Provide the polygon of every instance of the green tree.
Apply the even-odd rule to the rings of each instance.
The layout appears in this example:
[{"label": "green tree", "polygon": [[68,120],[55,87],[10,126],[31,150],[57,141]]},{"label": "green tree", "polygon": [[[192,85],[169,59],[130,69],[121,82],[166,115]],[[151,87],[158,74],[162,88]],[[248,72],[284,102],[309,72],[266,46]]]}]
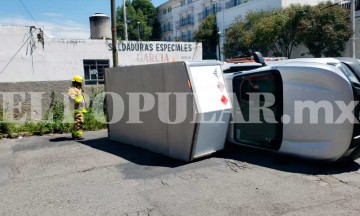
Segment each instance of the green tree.
[{"label": "green tree", "polygon": [[318,5],[311,8],[311,12],[306,18],[303,22],[303,29],[301,34],[303,43],[308,49],[310,54],[315,57],[328,56],[341,56],[341,54],[345,49],[345,42],[348,41],[351,35],[351,31],[349,25],[349,19],[348,21],[349,14],[346,10],[340,7],[332,5],[330,1],[326,3],[322,3]]},{"label": "green tree", "polygon": [[224,44],[223,51],[226,58],[230,58],[245,57],[251,55],[251,46],[250,48],[252,41],[251,33],[245,29],[245,23],[241,21],[237,21],[230,26],[226,32],[226,41]]},{"label": "green tree", "polygon": [[[128,0],[125,2],[126,6],[126,14],[128,30],[128,40],[138,40],[138,28],[140,33],[140,39],[144,41],[153,40],[153,35],[157,36],[153,32],[153,27],[156,26],[156,10],[152,3],[148,0],[134,0],[132,1]],[[123,6],[117,8],[117,28],[118,38],[125,39],[124,21],[123,14]]]},{"label": "green tree", "polygon": [[273,12],[267,12],[262,11],[258,12],[252,12],[248,13],[245,19],[245,28],[248,40],[247,42],[250,49],[249,51],[252,52],[258,51],[265,55],[267,55],[274,46],[275,35],[274,32],[276,32],[275,18]]},{"label": "green tree", "polygon": [[202,42],[203,50],[203,59],[216,59],[216,46],[218,43],[218,36],[216,22],[216,17],[215,15],[211,15],[207,17],[206,17],[200,25],[197,30],[194,31],[194,38],[196,42]]},{"label": "green tree", "polygon": [[[268,12],[261,11],[259,12],[250,12],[243,21],[239,21],[229,29],[233,28],[232,31],[228,31],[226,38],[229,44],[225,45],[226,52],[227,54],[232,53],[231,55],[249,55],[250,52],[259,51],[266,55],[267,55],[271,52],[273,56],[285,56],[290,58],[293,48],[297,46],[301,41],[299,32],[301,29],[301,22],[308,13],[308,6],[293,5],[285,9],[281,9]],[[236,51],[232,51],[235,47],[241,48],[240,53],[236,54]],[[243,43],[238,47],[233,43]]]},{"label": "green tree", "polygon": [[224,45],[224,52],[226,56],[231,58],[238,57],[247,56],[254,51],[260,51],[264,55],[285,56],[290,58],[294,47],[303,44],[309,49],[309,53],[316,57],[327,56],[338,56],[345,50],[345,43],[350,37],[350,31],[348,21],[348,12],[340,7],[334,6],[329,2],[327,3],[322,3],[316,6],[302,5],[292,5],[288,8],[276,10],[269,12],[252,12],[248,13],[244,20],[239,20],[230,26],[226,34],[226,42]]},{"label": "green tree", "polygon": [[305,18],[310,15],[311,11],[311,7],[307,5],[302,5],[296,4],[284,9],[275,11],[273,14],[275,22],[273,24],[274,30],[273,35],[274,33],[274,40],[275,44],[272,50],[276,53],[276,52],[283,56],[290,58],[294,47],[298,46],[302,42],[300,33],[302,29],[302,23]]},{"label": "green tree", "polygon": [[249,12],[244,20],[238,20],[229,27],[226,32],[226,40],[224,44],[223,52],[227,58],[232,58],[249,56],[253,51],[259,51],[265,55],[270,51],[273,43],[271,36],[273,36],[268,32],[273,31],[271,26],[269,26],[268,20],[265,20],[264,17],[270,17],[271,12],[265,12]]}]

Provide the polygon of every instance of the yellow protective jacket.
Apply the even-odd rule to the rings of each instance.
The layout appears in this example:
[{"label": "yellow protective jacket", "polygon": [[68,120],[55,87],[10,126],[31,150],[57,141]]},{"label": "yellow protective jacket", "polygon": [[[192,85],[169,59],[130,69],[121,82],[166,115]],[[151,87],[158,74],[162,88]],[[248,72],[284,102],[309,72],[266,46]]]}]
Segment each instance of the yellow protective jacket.
[{"label": "yellow protective jacket", "polygon": [[80,111],[86,111],[86,108],[85,99],[83,95],[82,89],[77,88],[75,87],[71,87],[68,91],[68,93],[70,101],[70,108],[71,110]]}]

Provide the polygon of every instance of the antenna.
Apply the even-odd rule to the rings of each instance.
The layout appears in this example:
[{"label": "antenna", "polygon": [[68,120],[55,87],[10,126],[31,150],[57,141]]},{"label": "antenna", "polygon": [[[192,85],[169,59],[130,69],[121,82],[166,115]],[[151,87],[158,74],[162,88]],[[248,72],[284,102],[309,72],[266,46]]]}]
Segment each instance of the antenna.
[{"label": "antenna", "polygon": [[262,64],[262,66],[265,66],[266,65],[263,57],[261,53],[259,52],[253,52],[252,54],[255,61],[256,62]]}]

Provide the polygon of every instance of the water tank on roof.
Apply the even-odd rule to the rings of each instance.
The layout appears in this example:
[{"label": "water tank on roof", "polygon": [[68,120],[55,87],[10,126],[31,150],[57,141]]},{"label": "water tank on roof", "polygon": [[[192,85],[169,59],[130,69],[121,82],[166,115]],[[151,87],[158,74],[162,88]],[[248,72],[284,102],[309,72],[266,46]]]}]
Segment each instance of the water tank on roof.
[{"label": "water tank on roof", "polygon": [[89,17],[90,23],[90,38],[93,39],[111,39],[111,32],[110,21],[110,17],[109,17],[102,13],[95,13],[95,15]]}]

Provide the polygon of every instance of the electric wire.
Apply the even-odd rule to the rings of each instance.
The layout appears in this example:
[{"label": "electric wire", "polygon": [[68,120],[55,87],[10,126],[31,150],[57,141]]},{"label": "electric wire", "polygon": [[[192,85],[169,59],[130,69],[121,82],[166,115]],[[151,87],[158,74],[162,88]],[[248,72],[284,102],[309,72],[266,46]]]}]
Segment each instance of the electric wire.
[{"label": "electric wire", "polygon": [[0,74],[3,73],[3,72],[14,59],[16,56],[25,45],[30,39],[32,36],[30,35],[27,39],[17,51],[12,57],[9,61],[1,71]]},{"label": "electric wire", "polygon": [[24,1],[20,0],[19,1],[25,9],[36,24],[38,27],[39,29],[40,27],[40,26],[30,12],[23,2]]}]

